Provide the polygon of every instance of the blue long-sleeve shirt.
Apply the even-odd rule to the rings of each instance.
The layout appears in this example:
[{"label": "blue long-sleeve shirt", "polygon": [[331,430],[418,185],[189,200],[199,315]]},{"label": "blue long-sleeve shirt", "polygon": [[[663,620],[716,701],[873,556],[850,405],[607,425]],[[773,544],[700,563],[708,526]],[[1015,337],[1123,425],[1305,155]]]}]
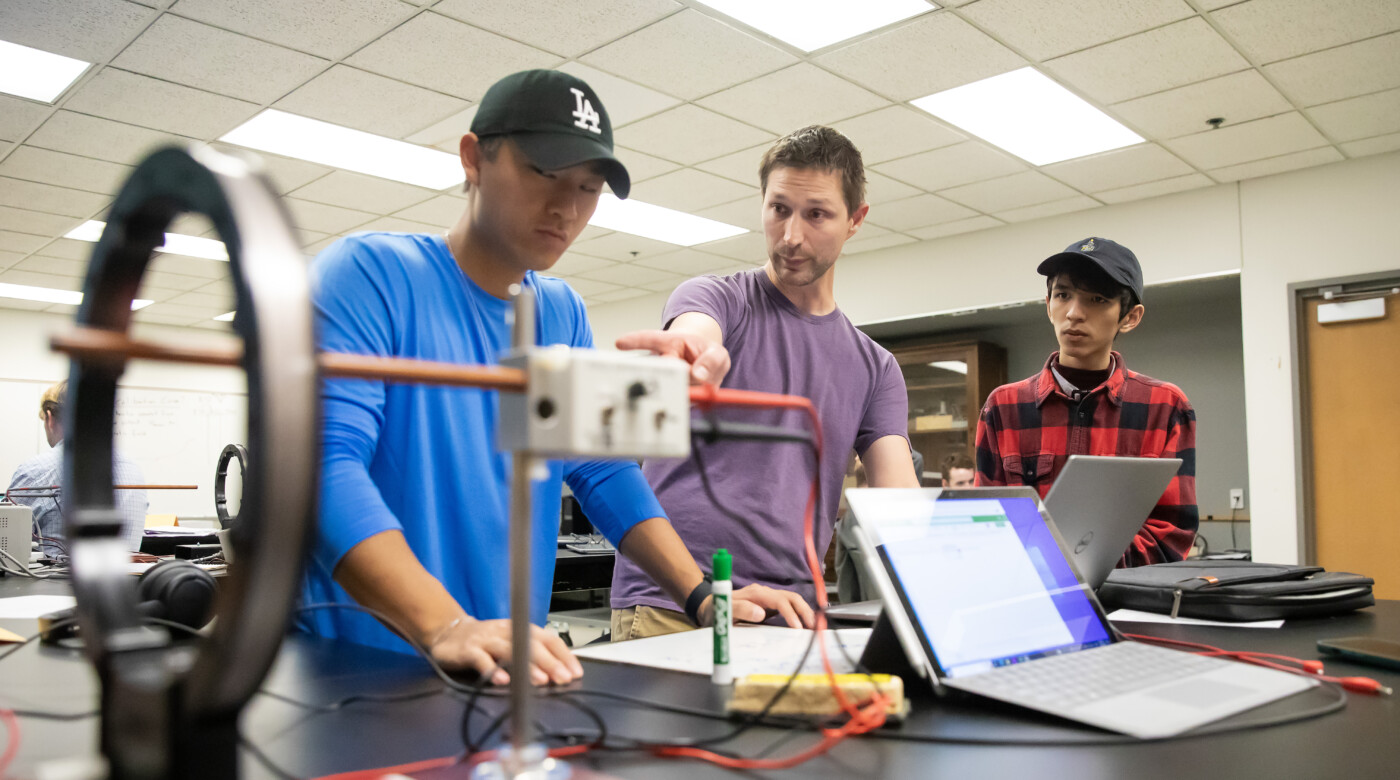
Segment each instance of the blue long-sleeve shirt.
[{"label": "blue long-sleeve shirt", "polygon": [[[510,453],[497,450],[498,392],[477,389],[339,379],[324,381],[322,459],[318,532],[303,591],[304,603],[353,601],[331,578],[336,564],[352,547],[385,530],[401,530],[418,559],[475,619],[508,618]],[[321,253],[313,267],[319,348],[325,351],[412,358],[461,364],[496,364],[510,346],[510,303],[488,294],[462,272],[441,236],[364,232],[336,242]],[[593,522],[615,545],[636,522],[665,515],[635,464],[629,462],[548,461],[547,477],[535,484],[532,621],[542,624],[547,613],[555,561],[561,481],[566,480]],[[561,280],[528,272],[524,282],[537,294],[537,343],[592,347],[592,335],[581,298]],[[346,609],[303,613],[297,624],[309,632],[404,652],[410,647],[370,617]]]}]

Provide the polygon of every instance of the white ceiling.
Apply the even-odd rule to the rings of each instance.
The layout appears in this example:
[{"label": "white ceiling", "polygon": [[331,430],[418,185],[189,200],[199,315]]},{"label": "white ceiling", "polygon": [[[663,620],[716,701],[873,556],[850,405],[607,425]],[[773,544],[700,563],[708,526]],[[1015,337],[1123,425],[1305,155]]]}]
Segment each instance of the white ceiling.
[{"label": "white ceiling", "polygon": [[[299,0],[5,0],[0,5],[0,39],[98,63],[52,106],[0,95],[0,282],[80,290],[91,245],[61,238],[73,226],[103,214],[131,165],[156,144],[214,140],[268,106],[453,152],[486,86],[512,71],[536,67],[563,69],[587,79],[606,101],[637,198],[758,230],[757,161],[777,135],[809,123],[828,123],[847,133],[866,154],[872,209],[867,227],[846,248],[854,253],[1400,149],[1400,3],[1395,0],[956,0],[911,20],[808,54],[737,24],[692,0]],[[1032,64],[1149,139],[1139,146],[1036,168],[911,108],[905,101]],[[268,157],[269,170],[290,209],[308,254],[357,229],[438,231],[453,223],[466,203],[458,192],[428,190],[296,160]],[[689,249],[590,227],[556,268],[592,305],[668,291],[687,276],[761,264],[764,241],[754,233]],[[225,263],[161,254],[140,293],[157,302],[136,315],[143,322],[221,329],[209,319],[233,308]],[[72,307],[0,299],[0,306],[58,312]],[[199,220],[181,220],[175,232],[208,233]]]}]

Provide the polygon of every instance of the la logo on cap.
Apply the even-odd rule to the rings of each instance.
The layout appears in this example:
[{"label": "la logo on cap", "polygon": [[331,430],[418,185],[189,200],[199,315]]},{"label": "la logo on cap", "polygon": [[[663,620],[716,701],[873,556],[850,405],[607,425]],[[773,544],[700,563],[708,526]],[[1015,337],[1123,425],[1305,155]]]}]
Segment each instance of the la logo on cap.
[{"label": "la logo on cap", "polygon": [[1092,237],[1088,242],[1080,246],[1080,251],[1089,252],[1094,251],[1096,247],[1095,241]]},{"label": "la logo on cap", "polygon": [[575,118],[575,126],[588,130],[596,134],[601,134],[600,123],[601,117],[591,104],[582,90],[572,86],[570,90],[575,98],[575,108],[571,115]]}]

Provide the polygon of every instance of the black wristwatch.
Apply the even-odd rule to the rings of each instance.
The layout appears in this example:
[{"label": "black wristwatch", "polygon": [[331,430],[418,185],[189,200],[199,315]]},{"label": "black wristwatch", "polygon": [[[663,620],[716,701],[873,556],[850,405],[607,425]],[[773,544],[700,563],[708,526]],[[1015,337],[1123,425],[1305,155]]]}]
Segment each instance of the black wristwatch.
[{"label": "black wristwatch", "polygon": [[711,575],[707,573],[699,584],[692,590],[685,603],[684,607],[687,617],[697,626],[701,625],[699,610],[704,600],[712,594],[713,587]]}]

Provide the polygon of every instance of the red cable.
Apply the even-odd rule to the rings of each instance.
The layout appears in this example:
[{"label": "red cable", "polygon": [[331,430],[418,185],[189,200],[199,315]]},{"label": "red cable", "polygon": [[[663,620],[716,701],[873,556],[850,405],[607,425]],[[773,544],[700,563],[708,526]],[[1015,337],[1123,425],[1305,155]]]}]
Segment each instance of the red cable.
[{"label": "red cable", "polygon": [[1135,634],[1123,634],[1126,638],[1151,644],[1167,645],[1184,648],[1201,655],[1225,658],[1299,675],[1338,685],[1349,691],[1387,696],[1393,691],[1372,678],[1360,677],[1336,677],[1323,674],[1322,661],[1301,659],[1276,654],[1248,651],[1229,651],[1210,645],[1174,639]]},{"label": "red cable", "polygon": [[20,730],[18,721],[12,710],[0,709],[0,721],[4,724],[6,731],[9,736],[8,743],[4,752],[0,757],[0,777],[3,777],[6,771],[16,756],[20,745]]}]

